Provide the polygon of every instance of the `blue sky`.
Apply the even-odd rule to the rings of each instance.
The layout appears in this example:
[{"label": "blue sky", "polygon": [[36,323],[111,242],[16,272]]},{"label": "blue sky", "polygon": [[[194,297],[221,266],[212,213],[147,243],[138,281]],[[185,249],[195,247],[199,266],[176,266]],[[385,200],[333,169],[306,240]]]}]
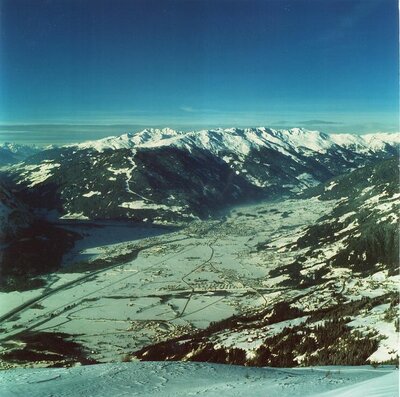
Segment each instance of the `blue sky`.
[{"label": "blue sky", "polygon": [[[41,134],[43,140],[47,140],[42,124],[52,124],[48,133],[65,140],[75,124],[77,135],[82,124],[98,125],[98,135],[104,135],[119,128],[140,128],[144,126],[168,126],[184,129],[224,126],[254,126],[261,125],[281,127],[301,126],[321,129],[328,132],[366,132],[398,130],[398,5],[396,0],[262,0],[181,0],[0,0],[0,134],[10,139],[19,131],[19,136]],[[90,127],[91,135],[96,135],[96,127]]]}]

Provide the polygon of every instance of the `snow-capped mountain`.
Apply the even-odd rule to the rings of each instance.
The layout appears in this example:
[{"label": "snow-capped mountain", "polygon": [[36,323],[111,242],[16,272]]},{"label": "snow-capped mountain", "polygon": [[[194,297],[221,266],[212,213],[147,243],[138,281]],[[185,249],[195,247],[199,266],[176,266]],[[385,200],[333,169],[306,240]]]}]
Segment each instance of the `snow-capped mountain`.
[{"label": "snow-capped mountain", "polygon": [[222,208],[249,200],[294,193],[371,162],[396,154],[400,137],[395,134],[381,134],[364,136],[342,135],[328,135],[320,132],[294,128],[290,130],[275,130],[261,127],[245,129],[221,129],[181,132],[170,129],[146,129],[136,134],[130,134],[45,150],[29,158],[23,163],[9,168],[7,173],[15,182],[21,196],[34,206],[58,210],[62,217],[72,219],[95,219],[128,218],[141,221],[160,222],[203,218]]},{"label": "snow-capped mountain", "polygon": [[5,165],[18,163],[35,154],[42,150],[42,149],[34,145],[26,145],[10,143],[6,142],[7,143],[0,144],[0,167]]},{"label": "snow-capped mountain", "polygon": [[83,142],[83,143],[67,145],[69,147],[76,147],[80,149],[93,149],[100,152],[111,149],[131,149],[140,146],[152,143],[154,145],[166,146],[171,138],[185,135],[185,133],[168,128],[159,129],[149,128],[137,133],[126,133],[119,136],[112,136],[97,140]]},{"label": "snow-capped mountain", "polygon": [[133,355],[142,360],[167,360],[206,361],[263,366],[329,365],[397,362],[399,321],[398,290],[399,215],[400,204],[398,159],[391,159],[355,171],[347,175],[338,177],[325,184],[306,192],[305,197],[317,196],[319,200],[337,201],[331,213],[320,218],[317,223],[306,228],[302,234],[294,239],[282,238],[260,244],[259,249],[264,250],[267,257],[282,255],[282,264],[271,269],[264,285],[276,292],[265,309],[227,319],[193,335],[186,335],[142,349]]},{"label": "snow-capped mountain", "polygon": [[322,153],[336,146],[355,149],[366,152],[375,152],[383,150],[388,146],[394,146],[400,144],[400,135],[395,133],[381,133],[360,135],[348,134],[326,134],[319,131],[313,131],[300,128],[294,128],[286,130],[277,130],[264,127],[241,129],[237,128],[204,130],[187,132],[177,131],[169,128],[159,129],[149,128],[135,134],[127,133],[120,136],[114,136],[94,141],[89,141],[79,144],[69,146],[102,151],[109,149],[121,149],[126,148],[149,147],[172,146],[189,148],[193,146],[207,150],[217,154],[229,150],[239,155],[246,155],[252,150],[262,147],[276,148],[280,147],[289,151],[298,151],[309,150]]}]

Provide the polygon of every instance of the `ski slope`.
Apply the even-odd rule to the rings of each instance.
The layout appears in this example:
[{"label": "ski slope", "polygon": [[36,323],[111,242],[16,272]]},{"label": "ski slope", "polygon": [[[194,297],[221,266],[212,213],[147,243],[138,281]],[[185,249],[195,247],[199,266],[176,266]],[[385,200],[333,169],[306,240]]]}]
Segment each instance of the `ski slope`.
[{"label": "ski slope", "polygon": [[235,396],[302,397],[393,397],[398,396],[398,371],[389,366],[376,369],[370,367],[327,367],[282,369],[268,368],[257,368],[199,363],[165,362],[130,362],[132,363],[105,364],[67,368],[39,369],[20,369],[1,372],[0,383],[0,396],[5,397],[42,397],[46,396],[61,397],[83,396],[87,397],[158,396],[193,396],[197,395],[207,397]]}]

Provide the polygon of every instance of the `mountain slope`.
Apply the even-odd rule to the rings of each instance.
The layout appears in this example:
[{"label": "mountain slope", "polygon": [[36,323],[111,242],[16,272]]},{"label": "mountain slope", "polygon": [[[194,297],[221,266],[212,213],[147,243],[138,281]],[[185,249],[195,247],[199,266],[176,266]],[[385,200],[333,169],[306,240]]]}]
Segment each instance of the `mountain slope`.
[{"label": "mountain slope", "polygon": [[234,173],[227,164],[204,150],[194,149],[190,152],[184,149],[169,147],[158,149],[150,149],[132,150],[128,149],[110,150],[103,153],[93,152],[87,149],[75,151],[70,147],[40,154],[40,159],[36,156],[30,158],[26,165],[12,168],[10,174],[19,187],[19,195],[33,206],[59,210],[64,219],[115,219],[128,218],[133,220],[166,221],[190,219],[207,216],[215,210],[240,201],[247,197],[255,199],[262,197],[263,193],[261,189],[251,184],[243,177]]},{"label": "mountain slope", "polygon": [[33,217],[26,206],[22,204],[6,186],[0,183],[0,243],[15,237],[20,234],[21,230],[30,226],[33,220]]},{"label": "mountain slope", "polygon": [[101,140],[46,150],[28,158],[24,163],[8,168],[7,174],[15,183],[20,197],[34,207],[57,210],[62,218],[77,219],[101,219],[128,218],[139,221],[164,222],[188,220],[199,217],[204,218],[227,206],[261,198],[270,198],[292,193],[327,180],[334,176],[389,156],[397,151],[398,136],[389,134],[363,138],[349,135],[327,135],[319,132],[300,129],[284,130],[273,130],[262,127],[250,129],[227,129],[205,130],[185,133],[167,129],[160,130],[148,129],[138,133],[106,138]]},{"label": "mountain slope", "polygon": [[78,237],[76,234],[53,226],[46,222],[40,221],[33,215],[31,209],[19,200],[8,187],[0,182],[0,291],[25,290],[41,286],[45,282],[34,277],[56,269],[59,265],[65,250],[70,249]]},{"label": "mountain slope", "polygon": [[396,362],[399,324],[398,319],[398,258],[399,246],[398,216],[400,203],[398,162],[397,158],[357,170],[350,174],[336,178],[326,184],[306,193],[310,196],[318,195],[320,200],[337,199],[336,204],[330,214],[319,219],[317,223],[307,228],[300,237],[261,244],[259,248],[273,255],[276,251],[294,259],[271,270],[265,284],[276,290],[274,298],[264,310],[229,318],[193,335],[186,335],[142,349],[133,355],[142,360],[171,360],[204,361],[265,366],[270,365],[274,366],[360,364],[371,362]]}]

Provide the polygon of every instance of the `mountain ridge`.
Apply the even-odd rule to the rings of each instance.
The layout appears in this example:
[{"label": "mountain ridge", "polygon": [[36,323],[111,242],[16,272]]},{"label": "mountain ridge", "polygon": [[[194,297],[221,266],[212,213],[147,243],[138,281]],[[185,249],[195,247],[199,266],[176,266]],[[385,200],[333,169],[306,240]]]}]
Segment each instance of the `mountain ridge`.
[{"label": "mountain ridge", "polygon": [[[343,133],[339,134],[330,134],[314,130],[310,130],[302,128],[280,129],[275,129],[264,127],[258,127],[256,128],[223,128],[196,130],[187,132],[166,128],[159,129],[155,128],[147,128],[136,133],[126,133],[119,136],[112,136],[93,141],[66,145],[70,147],[91,148],[100,151],[108,149],[143,147],[152,147],[173,144],[177,144],[186,145],[192,142],[206,146],[209,139],[204,140],[205,136],[213,134],[221,136],[228,135],[247,138],[248,142],[252,138],[260,143],[260,138],[264,140],[264,144],[268,143],[273,144],[282,141],[298,147],[305,145],[305,147],[314,150],[322,150],[335,145],[347,147],[354,145],[365,150],[381,150],[385,144],[400,144],[400,137],[398,133],[373,133],[361,135],[356,135]],[[306,141],[302,138],[309,136],[314,138]],[[219,143],[223,144],[222,138]]]}]

